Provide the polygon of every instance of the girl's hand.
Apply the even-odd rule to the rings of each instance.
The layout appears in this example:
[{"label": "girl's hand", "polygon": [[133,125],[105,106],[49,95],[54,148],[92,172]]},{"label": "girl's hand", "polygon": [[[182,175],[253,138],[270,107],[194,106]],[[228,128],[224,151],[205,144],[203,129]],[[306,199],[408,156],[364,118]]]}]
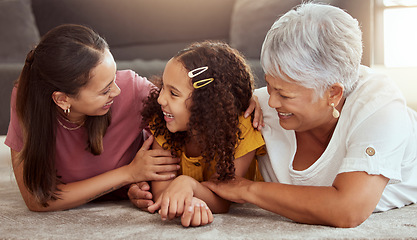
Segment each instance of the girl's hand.
[{"label": "girl's hand", "polygon": [[164,220],[168,219],[170,220],[182,215],[186,206],[190,206],[191,204],[194,193],[194,189],[193,186],[198,182],[194,179],[188,176],[182,175],[172,181],[160,196],[156,202],[148,208],[149,212],[153,212],[160,208],[159,213],[161,215],[161,219]]},{"label": "girl's hand", "polygon": [[253,126],[254,128],[260,130],[261,130],[265,125],[263,121],[263,115],[261,107],[258,100],[257,96],[253,95],[250,101],[250,104],[248,108],[245,112],[244,116],[245,118],[249,117],[254,111]]},{"label": "girl's hand", "polygon": [[179,168],[179,159],[172,157],[170,150],[155,149],[157,150],[150,150],[154,137],[150,136],[143,144],[143,145],[136,155],[132,162],[128,165],[130,173],[132,180],[131,182],[153,181],[162,181],[169,180],[175,177],[175,173]]},{"label": "girl's hand", "polygon": [[185,227],[191,226],[195,227],[197,226],[201,226],[212,223],[214,219],[213,215],[211,211],[208,207],[206,203],[200,199],[193,197],[190,205],[187,205],[183,214],[181,218],[181,224]]}]

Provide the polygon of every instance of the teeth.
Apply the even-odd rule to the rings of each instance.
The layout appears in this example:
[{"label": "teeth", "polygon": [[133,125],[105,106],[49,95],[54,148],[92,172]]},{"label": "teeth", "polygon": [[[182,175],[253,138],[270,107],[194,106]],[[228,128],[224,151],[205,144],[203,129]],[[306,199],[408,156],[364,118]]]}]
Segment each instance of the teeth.
[{"label": "teeth", "polygon": [[105,104],[104,106],[107,106],[112,104],[113,103],[113,99],[111,102]]},{"label": "teeth", "polygon": [[289,116],[293,114],[291,113],[279,113],[279,115],[284,116]]},{"label": "teeth", "polygon": [[173,118],[175,117],[171,114],[169,114],[165,112],[163,112],[164,115],[169,118]]}]

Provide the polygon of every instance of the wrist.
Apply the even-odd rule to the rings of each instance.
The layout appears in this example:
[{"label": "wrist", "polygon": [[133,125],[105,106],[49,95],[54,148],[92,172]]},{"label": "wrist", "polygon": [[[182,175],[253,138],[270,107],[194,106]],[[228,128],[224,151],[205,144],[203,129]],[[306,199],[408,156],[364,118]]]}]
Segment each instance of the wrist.
[{"label": "wrist", "polygon": [[244,202],[248,202],[254,204],[255,204],[256,200],[257,193],[259,189],[260,185],[259,182],[248,181],[248,183],[245,187],[245,188],[240,191],[241,198]]},{"label": "wrist", "polygon": [[121,167],[118,169],[122,171],[121,172],[122,176],[124,176],[123,181],[125,184],[125,185],[137,182],[141,182],[140,181],[136,181],[134,177],[133,172],[132,173],[130,165],[125,165]]},{"label": "wrist", "polygon": [[188,186],[190,186],[194,193],[196,191],[197,187],[198,181],[191,177],[186,175],[181,175],[176,178],[177,179],[179,180],[177,181],[183,181]]}]

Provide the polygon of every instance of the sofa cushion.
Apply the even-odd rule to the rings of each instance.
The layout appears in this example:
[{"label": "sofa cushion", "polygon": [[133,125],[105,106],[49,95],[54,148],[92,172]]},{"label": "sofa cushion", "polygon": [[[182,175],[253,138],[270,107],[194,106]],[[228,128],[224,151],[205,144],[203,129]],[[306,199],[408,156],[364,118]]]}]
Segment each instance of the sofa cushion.
[{"label": "sofa cushion", "polygon": [[[248,58],[260,58],[261,47],[267,32],[276,19],[294,7],[302,3],[302,0],[255,0],[257,1],[249,0],[236,0],[231,19],[230,34],[230,45],[238,49]],[[330,3],[332,4],[338,1],[336,0],[321,0],[316,2]]]},{"label": "sofa cushion", "polygon": [[[120,48],[126,53],[130,52],[138,45],[146,46],[151,45],[183,42],[185,43],[207,39],[228,40],[229,34],[230,18],[235,0],[177,0],[173,1],[161,0],[61,0],[33,0],[33,8],[40,33],[43,34],[54,26],[65,23],[74,23],[83,24],[91,27],[107,40],[112,49]],[[131,56],[124,57],[121,53],[117,58],[125,60],[132,60]],[[152,58],[152,56],[135,56],[142,58]],[[164,58],[172,57],[170,51]],[[159,51],[157,47],[152,50]]]},{"label": "sofa cushion", "polygon": [[1,34],[0,43],[0,63],[9,63],[18,62],[23,63],[27,54],[39,40],[39,33],[34,18],[31,7],[31,3],[30,0],[0,0],[0,30]]}]

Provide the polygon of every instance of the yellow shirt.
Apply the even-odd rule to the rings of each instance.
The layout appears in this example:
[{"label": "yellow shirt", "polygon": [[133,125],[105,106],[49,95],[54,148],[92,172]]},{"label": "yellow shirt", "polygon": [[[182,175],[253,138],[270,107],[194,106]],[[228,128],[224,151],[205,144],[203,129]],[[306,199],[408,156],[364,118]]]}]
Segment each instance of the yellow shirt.
[{"label": "yellow shirt", "polygon": [[[265,143],[262,136],[260,132],[256,130],[252,127],[252,123],[250,118],[245,119],[242,115],[239,118],[239,127],[241,131],[241,135],[236,148],[234,157],[236,159],[243,156],[251,151],[256,150],[256,155],[263,155],[266,153],[265,148]],[[216,161],[215,160],[208,163],[201,156],[197,157],[189,157],[185,155],[184,149],[178,153],[181,160],[179,174],[190,176],[200,182],[208,180],[216,171],[215,170]],[[248,179],[255,180],[256,162],[256,157],[255,157],[248,172],[246,176]],[[157,136],[156,140],[162,147],[166,141],[165,136]],[[154,131],[151,132],[154,134]]]}]

